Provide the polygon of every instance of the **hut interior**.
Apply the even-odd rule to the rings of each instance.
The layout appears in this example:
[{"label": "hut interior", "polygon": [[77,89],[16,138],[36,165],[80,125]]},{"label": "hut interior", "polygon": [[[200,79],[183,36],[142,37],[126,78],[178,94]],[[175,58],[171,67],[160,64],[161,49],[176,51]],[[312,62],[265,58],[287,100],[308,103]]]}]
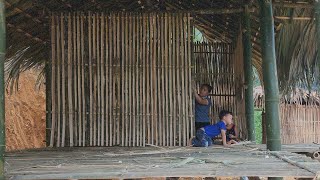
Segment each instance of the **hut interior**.
[{"label": "hut interior", "polygon": [[[313,178],[317,176],[320,166],[319,161],[297,154],[302,150],[281,149],[280,139],[278,138],[277,115],[278,75],[280,91],[284,94],[299,86],[312,88],[318,83],[316,27],[317,13],[316,3],[311,0],[288,1],[278,0],[271,1],[207,0],[196,1],[192,0],[113,0],[109,1],[97,0],[39,0],[35,1],[15,0],[1,1],[5,5],[6,45],[6,54],[5,65],[7,88],[13,91],[17,88],[17,83],[20,73],[31,68],[39,68],[43,70],[39,80],[44,80],[46,85],[46,141],[48,148],[6,153],[4,167],[6,176],[14,179],[97,179],[106,178],[129,179],[139,178],[245,176],[282,177],[296,177]],[[266,100],[270,122],[266,123],[269,130],[267,146],[270,152],[249,142],[242,142],[230,149],[217,147],[205,149],[187,147],[190,137],[194,136],[194,105],[193,92],[203,83],[211,84],[214,88],[210,95],[213,105],[211,109],[212,121],[216,123],[218,112],[224,108],[234,112],[234,120],[240,131],[241,138],[254,141],[253,102],[246,99],[252,90],[252,65],[257,69],[259,76],[271,98]],[[272,22],[271,30],[276,34],[269,48],[265,45],[268,38],[267,24]],[[271,4],[271,18],[274,22],[267,19],[268,11],[263,8]],[[319,144],[315,144],[307,151],[319,153]],[[201,42],[195,40],[195,31],[199,31],[203,35]],[[311,125],[315,130],[320,126],[319,122]],[[270,55],[276,55],[278,60],[272,59]],[[223,171],[231,166],[231,172]],[[276,54],[272,45],[276,44]]]}]

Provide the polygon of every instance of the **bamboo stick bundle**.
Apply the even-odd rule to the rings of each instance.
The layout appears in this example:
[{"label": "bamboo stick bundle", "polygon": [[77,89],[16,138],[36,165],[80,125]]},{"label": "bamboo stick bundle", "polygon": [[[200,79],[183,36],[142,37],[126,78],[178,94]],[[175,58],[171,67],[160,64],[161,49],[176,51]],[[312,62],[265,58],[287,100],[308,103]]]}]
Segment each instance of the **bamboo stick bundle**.
[{"label": "bamboo stick bundle", "polygon": [[101,146],[105,146],[105,134],[104,136],[105,128],[105,121],[106,117],[105,110],[105,61],[105,56],[104,58],[105,52],[104,53],[105,47],[104,45],[105,39],[104,35],[105,31],[105,18],[104,13],[101,13],[100,20],[101,24],[100,25],[100,30],[101,36],[100,34],[101,39],[100,44],[100,68],[101,86],[101,111],[100,109],[101,114],[100,119],[101,117],[101,135],[100,144]]},{"label": "bamboo stick bundle", "polygon": [[89,98],[90,104],[90,110],[89,114],[90,114],[89,118],[90,126],[90,146],[94,145],[93,144],[93,108],[93,78],[92,73],[93,75],[93,70],[92,65],[93,67],[92,47],[92,17],[90,12],[89,11],[88,18],[88,36],[89,50],[89,94],[90,100]]},{"label": "bamboo stick bundle", "polygon": [[68,113],[69,127],[69,131],[70,145],[72,148],[73,144],[73,106],[72,101],[73,103],[72,94],[72,59],[71,61],[72,53],[72,37],[71,20],[71,16],[69,12],[67,19],[68,17],[68,36],[68,65],[67,63],[68,71]]},{"label": "bamboo stick bundle", "polygon": [[62,133],[61,146],[64,147],[65,145],[65,141],[66,123],[66,108],[65,106],[66,102],[65,89],[66,91],[65,84],[66,77],[65,74],[65,54],[64,47],[65,49],[64,32],[64,16],[61,12],[60,18],[61,38],[61,58],[62,62],[61,63],[62,81]]},{"label": "bamboo stick bundle", "polygon": [[52,121],[51,128],[50,143],[50,147],[53,147],[54,143],[54,139],[56,127],[55,128],[56,122],[56,116],[60,114],[57,114],[56,105],[56,66],[59,65],[56,61],[56,30],[55,17],[52,13],[51,18],[51,45],[52,67],[52,71],[51,69],[52,75],[51,85],[52,91],[52,97],[51,95],[52,101]]},{"label": "bamboo stick bundle", "polygon": [[80,24],[81,24],[81,60],[81,77],[82,75],[81,82],[81,86],[82,92],[81,90],[82,96],[82,110],[81,110],[83,118],[83,122],[82,131],[83,131],[82,136],[83,134],[82,141],[82,146],[86,146],[85,139],[86,141],[86,126],[87,122],[86,111],[86,102],[87,104],[85,97],[85,72],[84,47],[84,16],[85,15],[81,14]]},{"label": "bamboo stick bundle", "polygon": [[[74,133],[73,133],[75,137],[74,138],[74,142],[76,145],[80,145],[78,143],[78,126],[77,126],[79,118],[79,114],[75,112],[78,112],[78,100],[77,96],[78,90],[77,92],[78,85],[77,87],[77,82],[76,78],[78,77],[77,75],[77,71],[75,70],[73,72],[73,81],[74,99],[73,110],[74,108]],[[77,45],[76,36],[76,15],[77,14],[73,13],[72,18],[72,33],[73,51],[73,69],[75,69],[77,68],[77,48],[76,43]]]}]

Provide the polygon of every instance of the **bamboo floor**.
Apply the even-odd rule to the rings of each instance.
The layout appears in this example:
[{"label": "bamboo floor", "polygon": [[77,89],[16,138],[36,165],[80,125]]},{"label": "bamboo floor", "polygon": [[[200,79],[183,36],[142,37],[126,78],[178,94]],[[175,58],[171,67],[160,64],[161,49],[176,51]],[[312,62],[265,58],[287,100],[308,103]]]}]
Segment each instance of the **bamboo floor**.
[{"label": "bamboo floor", "polygon": [[[287,177],[314,178],[320,171],[320,162],[304,155],[299,154],[287,151],[272,152],[268,152],[257,146],[253,145],[237,145],[227,149],[217,145],[209,148],[181,147],[156,147],[152,146],[144,147],[87,147],[57,148],[39,149],[11,152],[6,153],[5,160],[5,173],[7,179],[128,179],[151,178],[184,177],[235,177],[239,176],[258,177]],[[319,149],[316,145],[313,145],[314,150]],[[284,149],[290,149],[288,145]]]}]

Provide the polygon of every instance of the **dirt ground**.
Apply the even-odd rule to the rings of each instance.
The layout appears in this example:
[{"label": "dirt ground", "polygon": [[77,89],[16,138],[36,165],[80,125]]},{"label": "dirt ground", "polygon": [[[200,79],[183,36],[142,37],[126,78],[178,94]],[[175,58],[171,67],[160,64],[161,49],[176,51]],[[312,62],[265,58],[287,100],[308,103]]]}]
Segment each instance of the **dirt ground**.
[{"label": "dirt ground", "polygon": [[25,149],[36,148],[40,148],[45,146],[45,92],[45,88],[43,85],[40,90],[35,88],[35,84],[38,74],[36,71],[27,71],[29,72],[22,73],[19,80],[19,91],[15,92],[11,95],[7,92],[5,99],[6,132],[6,150],[8,151]]}]

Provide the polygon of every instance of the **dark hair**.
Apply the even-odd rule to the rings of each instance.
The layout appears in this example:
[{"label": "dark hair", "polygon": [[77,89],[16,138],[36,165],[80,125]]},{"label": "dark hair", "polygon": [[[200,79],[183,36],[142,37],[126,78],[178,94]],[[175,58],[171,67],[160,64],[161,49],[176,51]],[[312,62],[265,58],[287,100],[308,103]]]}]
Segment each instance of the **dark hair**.
[{"label": "dark hair", "polygon": [[220,110],[219,117],[220,120],[224,118],[223,117],[229,114],[232,115],[232,112],[226,110],[222,110],[221,112]]},{"label": "dark hair", "polygon": [[208,90],[208,92],[211,92],[213,88],[211,88],[213,87],[208,84],[203,84],[202,83],[201,88],[206,87]]}]

